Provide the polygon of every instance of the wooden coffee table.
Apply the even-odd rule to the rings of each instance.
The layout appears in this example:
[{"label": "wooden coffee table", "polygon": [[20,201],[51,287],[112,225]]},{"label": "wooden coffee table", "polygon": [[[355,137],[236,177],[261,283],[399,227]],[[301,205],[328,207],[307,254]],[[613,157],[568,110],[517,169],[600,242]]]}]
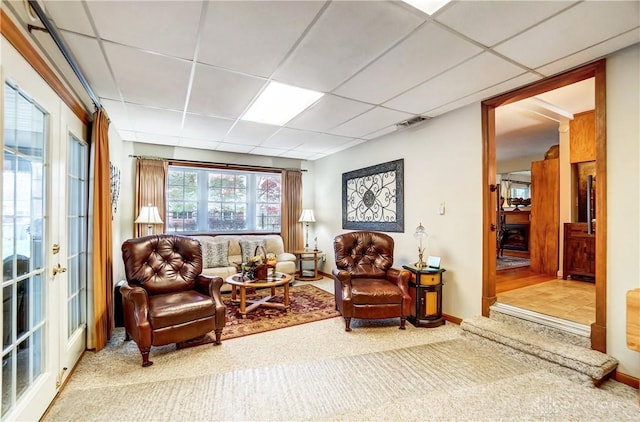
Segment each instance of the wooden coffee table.
[{"label": "wooden coffee table", "polygon": [[[292,280],[291,276],[285,273],[278,272],[274,274],[270,273],[266,279],[250,280],[243,279],[242,274],[238,273],[230,276],[226,278],[226,282],[231,285],[231,298],[232,302],[240,304],[240,311],[242,318],[246,318],[246,314],[261,306],[282,309],[286,312],[290,311],[289,285]],[[258,300],[247,300],[246,293],[246,288],[267,288],[271,289],[270,295]],[[277,303],[269,302],[275,295],[275,288],[283,286],[283,291],[284,303]],[[240,298],[237,299],[238,289]]]}]

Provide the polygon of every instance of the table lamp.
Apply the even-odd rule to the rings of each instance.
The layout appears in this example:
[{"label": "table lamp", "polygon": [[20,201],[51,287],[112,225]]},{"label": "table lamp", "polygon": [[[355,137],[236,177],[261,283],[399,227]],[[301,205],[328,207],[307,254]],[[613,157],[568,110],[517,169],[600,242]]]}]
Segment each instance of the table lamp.
[{"label": "table lamp", "polygon": [[305,250],[309,249],[308,238],[308,233],[309,223],[316,222],[315,218],[314,213],[312,209],[303,209],[301,215],[299,219],[299,222],[305,223],[305,229],[306,227],[305,236]]},{"label": "table lamp", "polygon": [[421,269],[426,267],[427,265],[423,260],[423,256],[424,248],[423,243],[428,236],[421,222],[414,232],[414,237],[418,242],[418,261],[414,264],[416,268]]},{"label": "table lamp", "polygon": [[148,206],[141,207],[139,214],[134,223],[141,224],[147,224],[148,230],[148,235],[153,234],[153,224],[162,224],[163,222],[159,214],[157,206],[152,206],[152,204],[148,204]]}]

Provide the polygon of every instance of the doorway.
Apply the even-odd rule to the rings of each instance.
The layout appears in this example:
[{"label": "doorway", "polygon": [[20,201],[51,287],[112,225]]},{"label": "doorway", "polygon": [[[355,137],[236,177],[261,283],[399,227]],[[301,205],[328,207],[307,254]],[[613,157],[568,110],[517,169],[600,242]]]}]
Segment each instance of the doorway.
[{"label": "doorway", "polygon": [[482,105],[483,139],[484,144],[483,171],[483,180],[486,187],[483,191],[483,219],[484,223],[483,238],[483,315],[489,316],[490,308],[496,301],[496,252],[497,236],[500,223],[496,210],[496,205],[499,201],[499,190],[496,174],[496,108],[509,104],[594,77],[595,89],[595,112],[596,166],[595,195],[598,206],[595,211],[599,229],[595,233],[595,309],[595,322],[591,324],[591,348],[606,352],[606,168],[605,85],[605,61],[601,60],[544,80],[506,94],[484,101]]}]

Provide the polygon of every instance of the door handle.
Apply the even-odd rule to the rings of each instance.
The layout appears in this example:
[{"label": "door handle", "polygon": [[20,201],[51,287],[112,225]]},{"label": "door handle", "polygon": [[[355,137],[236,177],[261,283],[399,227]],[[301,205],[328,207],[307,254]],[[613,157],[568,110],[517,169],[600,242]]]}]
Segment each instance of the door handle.
[{"label": "door handle", "polygon": [[56,264],[58,265],[54,267],[52,271],[54,277],[59,273],[63,273],[67,271],[67,268],[63,267],[62,268],[60,264]]},{"label": "door handle", "polygon": [[496,231],[497,227],[495,224],[491,224],[490,226],[490,230],[492,231]]}]

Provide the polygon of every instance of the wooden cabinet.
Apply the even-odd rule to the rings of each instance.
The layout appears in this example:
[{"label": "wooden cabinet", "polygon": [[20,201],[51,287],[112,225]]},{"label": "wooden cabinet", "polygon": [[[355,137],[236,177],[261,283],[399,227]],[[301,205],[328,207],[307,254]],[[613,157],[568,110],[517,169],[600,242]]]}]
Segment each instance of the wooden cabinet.
[{"label": "wooden cabinet", "polygon": [[595,112],[592,110],[574,115],[574,119],[570,121],[570,163],[576,163],[596,160],[595,122]]},{"label": "wooden cabinet", "polygon": [[446,323],[442,315],[442,273],[446,270],[426,268],[419,269],[412,265],[404,265],[403,268],[411,272],[412,276],[409,285],[409,292],[412,299],[412,311],[408,319],[415,327],[437,327]]},{"label": "wooden cabinet", "polygon": [[564,248],[563,271],[563,279],[576,276],[588,278],[592,279],[595,278],[595,232],[589,234],[587,230],[587,223],[565,223],[564,228]]},{"label": "wooden cabinet", "polygon": [[530,235],[529,245],[530,249],[530,267],[532,271],[543,274],[556,275],[559,267],[559,229],[560,225],[559,218],[559,160],[556,158],[533,162],[531,166],[531,202]]}]

